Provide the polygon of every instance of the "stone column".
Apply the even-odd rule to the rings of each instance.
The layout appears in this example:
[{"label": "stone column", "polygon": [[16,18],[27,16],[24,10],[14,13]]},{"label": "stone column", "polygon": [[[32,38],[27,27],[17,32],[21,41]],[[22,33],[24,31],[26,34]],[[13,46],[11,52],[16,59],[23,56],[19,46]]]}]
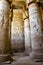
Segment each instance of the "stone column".
[{"label": "stone column", "polygon": [[13,12],[13,17],[11,30],[11,40],[13,52],[20,52],[24,51],[24,27],[22,26],[24,26],[23,22],[24,24],[23,19],[23,13],[22,9],[14,9]]},{"label": "stone column", "polygon": [[10,59],[10,53],[11,45],[9,39],[9,16],[10,8],[9,3],[5,0],[1,0],[0,3],[0,62],[5,61],[11,60]]},{"label": "stone column", "polygon": [[30,30],[30,24],[28,15],[24,15],[28,13],[27,12],[25,13],[26,12],[23,13],[24,17],[23,15],[24,21],[24,34],[25,46],[25,52],[27,52],[27,54],[31,52],[31,38],[30,35],[31,37]]},{"label": "stone column", "polygon": [[32,56],[35,60],[36,61],[43,61],[43,39],[42,26],[42,18],[40,12],[40,10],[37,4],[38,3],[34,3],[36,2],[32,0],[29,0],[28,4],[29,8],[28,6],[29,10],[29,15],[30,21],[31,33],[31,37],[32,49],[32,53],[29,55]]}]

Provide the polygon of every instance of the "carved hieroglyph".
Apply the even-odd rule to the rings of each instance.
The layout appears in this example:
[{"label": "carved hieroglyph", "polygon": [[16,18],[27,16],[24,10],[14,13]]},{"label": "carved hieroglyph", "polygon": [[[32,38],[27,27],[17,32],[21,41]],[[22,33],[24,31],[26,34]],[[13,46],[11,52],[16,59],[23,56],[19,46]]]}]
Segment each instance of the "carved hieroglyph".
[{"label": "carved hieroglyph", "polygon": [[42,26],[42,20],[39,7],[38,6],[36,3],[31,3],[29,6],[29,12],[30,22],[31,32],[31,36],[32,48],[32,56],[35,58],[41,60],[39,61],[43,60],[43,39]]},{"label": "carved hieroglyph", "polygon": [[8,3],[7,4],[6,0],[1,0],[0,3],[0,63],[2,61],[9,60],[7,59],[8,57],[10,52],[10,48],[9,37],[9,17],[10,7]]},{"label": "carved hieroglyph", "polygon": [[17,9],[13,10],[13,18],[11,30],[12,33],[11,34],[12,43],[12,47],[14,50],[15,52],[15,50],[18,51],[22,50],[23,52],[24,44],[24,33],[23,35],[24,31],[24,27],[22,26],[24,26],[23,21],[23,13],[22,9]]}]

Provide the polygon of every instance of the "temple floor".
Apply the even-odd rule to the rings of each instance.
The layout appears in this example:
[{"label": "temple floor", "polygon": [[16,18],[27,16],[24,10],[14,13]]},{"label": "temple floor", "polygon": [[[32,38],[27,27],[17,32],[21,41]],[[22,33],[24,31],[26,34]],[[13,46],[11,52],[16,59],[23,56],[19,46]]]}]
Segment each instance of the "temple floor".
[{"label": "temple floor", "polygon": [[7,62],[0,63],[0,65],[38,65],[43,65],[43,62],[35,62],[32,58],[31,60],[30,56],[27,55],[27,56],[23,53],[14,53],[14,56],[12,56],[13,60],[14,61],[10,64],[9,63],[9,61]]}]

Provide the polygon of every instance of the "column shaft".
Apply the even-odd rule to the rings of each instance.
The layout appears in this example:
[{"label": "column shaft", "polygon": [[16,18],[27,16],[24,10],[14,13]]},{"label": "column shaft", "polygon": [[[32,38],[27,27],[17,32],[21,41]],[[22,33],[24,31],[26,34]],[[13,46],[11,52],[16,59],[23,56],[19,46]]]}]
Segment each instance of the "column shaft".
[{"label": "column shaft", "polygon": [[0,3],[0,62],[10,60],[10,51],[11,47],[9,39],[9,13],[10,9],[9,4],[5,1],[7,0],[1,0]]},{"label": "column shaft", "polygon": [[25,18],[24,21],[24,34],[25,46],[25,52],[26,50],[29,54],[31,51],[31,39],[30,35],[31,37],[30,30],[30,25],[29,18]]},{"label": "column shaft", "polygon": [[38,59],[35,61],[42,61],[43,59],[43,39],[42,26],[42,20],[40,12],[40,10],[37,4],[33,1],[33,2],[30,3],[29,1],[30,5],[29,3],[29,15],[30,21],[31,33],[31,37],[32,49],[32,53],[30,54],[33,58]]}]

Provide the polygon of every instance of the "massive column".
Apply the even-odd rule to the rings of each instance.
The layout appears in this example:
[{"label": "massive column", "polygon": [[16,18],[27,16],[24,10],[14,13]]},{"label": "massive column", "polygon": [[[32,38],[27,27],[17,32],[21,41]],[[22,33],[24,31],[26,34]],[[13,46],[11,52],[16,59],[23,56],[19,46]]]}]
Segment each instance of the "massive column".
[{"label": "massive column", "polygon": [[23,13],[24,23],[24,35],[25,47],[25,52],[30,53],[31,51],[31,39],[30,34],[31,36],[30,31],[30,25],[29,18],[27,12],[27,11]]},{"label": "massive column", "polygon": [[9,39],[10,41],[9,34],[9,16],[10,8],[9,3],[5,0],[0,0],[0,62],[5,61],[11,60],[10,59],[10,53],[11,45]]},{"label": "massive column", "polygon": [[28,6],[29,10],[29,15],[30,21],[31,33],[31,37],[32,49],[32,53],[29,55],[31,56],[37,61],[43,61],[43,39],[42,26],[42,18],[40,12],[40,10],[37,4],[38,3],[34,3],[36,2],[32,0],[28,0],[28,4],[29,8]]},{"label": "massive column", "polygon": [[11,30],[11,40],[13,52],[20,52],[24,51],[24,29],[23,25],[24,27],[23,17],[23,13],[22,9],[13,9],[13,17]]}]

